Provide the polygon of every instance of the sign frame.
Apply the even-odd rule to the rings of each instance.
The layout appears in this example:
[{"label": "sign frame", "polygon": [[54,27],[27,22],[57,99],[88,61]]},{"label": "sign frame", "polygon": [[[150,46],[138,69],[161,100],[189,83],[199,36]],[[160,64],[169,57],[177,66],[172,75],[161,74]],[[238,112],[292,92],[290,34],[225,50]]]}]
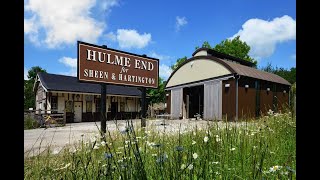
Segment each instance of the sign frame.
[{"label": "sign frame", "polygon": [[[159,59],[150,57],[148,57],[145,55],[140,55],[133,53],[123,51],[115,49],[110,48],[106,46],[101,46],[81,41],[77,41],[77,80],[80,82],[86,83],[103,84],[122,86],[127,86],[131,87],[144,88],[158,89],[159,87]],[[103,50],[114,51],[112,52],[126,55],[135,56],[139,58],[156,61],[157,69],[157,78],[156,87],[152,86],[144,85],[146,86],[140,85],[129,84],[123,83],[117,83],[101,81],[91,80],[86,80],[80,79],[80,47],[81,43],[83,45],[89,46]]]}]

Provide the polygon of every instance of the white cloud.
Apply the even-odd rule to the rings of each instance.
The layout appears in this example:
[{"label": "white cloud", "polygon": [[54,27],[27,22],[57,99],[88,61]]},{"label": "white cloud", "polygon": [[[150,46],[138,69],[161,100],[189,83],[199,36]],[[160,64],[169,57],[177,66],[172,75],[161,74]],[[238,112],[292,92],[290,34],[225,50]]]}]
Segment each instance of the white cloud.
[{"label": "white cloud", "polygon": [[119,5],[118,0],[102,0],[101,5],[102,10],[106,11],[110,11],[111,7]]},{"label": "white cloud", "polygon": [[170,67],[164,64],[161,64],[159,68],[159,76],[163,78],[165,80],[167,80],[171,74],[172,71]]},{"label": "white cloud", "polygon": [[[95,19],[91,17],[91,10],[96,4],[96,0],[57,0],[54,1],[50,0],[30,0],[25,3],[25,11],[31,13],[32,17],[24,20],[25,30],[25,34],[30,38],[33,43],[43,44],[50,48],[54,48],[64,44],[66,45],[75,44],[77,40],[80,40],[88,42],[95,43],[102,33],[106,26],[105,22],[99,22]],[[110,8],[113,6],[117,5],[117,1],[113,0],[107,0],[102,3],[98,4],[104,6],[104,8]],[[45,35],[39,34],[41,31]]]},{"label": "white cloud", "polygon": [[66,66],[70,68],[71,69],[67,72],[62,72],[61,74],[73,76],[77,76],[77,59],[75,58],[65,57],[63,57],[58,60],[58,61]]},{"label": "white cloud", "polygon": [[25,66],[24,69],[24,80],[28,80],[28,70]]},{"label": "white cloud", "polygon": [[112,41],[116,41],[117,40],[117,36],[112,32],[108,32],[110,33],[106,34],[106,37]]},{"label": "white cloud", "polygon": [[260,19],[254,18],[256,19],[250,19],[242,25],[242,29],[237,32],[234,36],[229,39],[232,39],[240,34],[240,40],[244,41],[251,47],[250,54],[254,57],[258,59],[267,57],[271,56],[274,52],[277,44],[287,41],[296,39],[296,20],[287,15],[283,15],[285,16],[275,18],[271,21],[267,21]]},{"label": "white cloud", "polygon": [[35,16],[31,17],[33,18],[28,19],[24,19],[24,32],[27,34],[36,33],[38,32],[38,28],[35,22]]},{"label": "white cloud", "polygon": [[290,56],[290,58],[296,60],[296,54],[294,54]]},{"label": "white cloud", "polygon": [[179,31],[181,27],[187,24],[188,23],[186,19],[186,17],[181,17],[177,16],[176,19],[176,31]]},{"label": "white cloud", "polygon": [[158,54],[156,52],[152,52],[147,55],[150,57],[156,58],[162,61],[165,60],[169,60],[173,58],[170,56]]},{"label": "white cloud", "polygon": [[120,48],[130,49],[131,48],[135,48],[139,49],[143,48],[149,44],[151,40],[151,34],[147,33],[139,34],[136,30],[124,29],[118,29],[117,31],[116,40],[118,41]]}]

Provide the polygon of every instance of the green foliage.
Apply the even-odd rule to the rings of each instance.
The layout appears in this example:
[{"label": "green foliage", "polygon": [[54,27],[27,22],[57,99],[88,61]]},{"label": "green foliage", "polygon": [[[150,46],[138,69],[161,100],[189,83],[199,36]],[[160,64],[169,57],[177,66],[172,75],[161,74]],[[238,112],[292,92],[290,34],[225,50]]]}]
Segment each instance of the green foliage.
[{"label": "green foliage", "polygon": [[202,45],[202,48],[207,48],[212,49],[212,48],[208,41],[204,41]]},{"label": "green foliage", "polygon": [[45,72],[47,71],[38,66],[33,66],[28,72],[28,76],[26,77],[30,78],[28,80],[24,80],[24,109],[33,108],[34,108],[35,104],[35,92],[33,92],[33,88],[36,76],[38,72]]},{"label": "green foliage", "polygon": [[147,94],[150,96],[149,101],[151,103],[156,103],[165,102],[165,94],[164,85],[164,81],[160,76],[159,79],[159,84],[158,89],[149,89],[147,90]]},{"label": "green foliage", "polygon": [[224,40],[220,43],[215,46],[214,49],[215,50],[219,52],[227,54],[247,61],[252,62],[256,65],[257,65],[257,61],[251,57],[249,55],[250,47],[247,43],[240,40],[240,36],[237,36],[231,40],[229,39]]},{"label": "green foliage", "polygon": [[45,154],[24,160],[24,179],[31,179],[175,179],[179,180],[188,179],[296,179],[296,119],[290,113],[280,114],[271,113],[258,120],[239,123],[216,122],[210,121],[206,126],[199,123],[197,127],[192,127],[190,122],[189,128],[178,129],[175,134],[169,133],[160,133],[156,130],[147,131],[143,129],[135,129],[132,125],[120,132],[118,131],[112,134],[108,132],[104,141],[99,137],[85,142],[86,138],[82,138],[79,144],[73,147],[66,147],[58,154],[49,154]]},{"label": "green foliage", "polygon": [[178,58],[175,64],[170,66],[173,71],[181,64],[188,59],[187,58],[186,56],[182,58]]},{"label": "green foliage", "polygon": [[261,70],[268,72],[273,73],[285,79],[292,84],[296,82],[296,68],[294,67],[290,68],[290,70],[282,68],[274,67],[273,67],[271,63],[268,63],[266,66],[261,68]]},{"label": "green foliage", "polygon": [[28,116],[24,118],[24,128],[25,130],[30,129],[34,129],[40,127],[40,124],[38,122],[28,115]]},{"label": "green foliage", "polygon": [[41,72],[45,72],[47,71],[39,66],[33,66],[33,68],[32,66],[28,72],[28,73],[27,77],[30,79],[28,80],[35,80],[35,79],[37,75],[37,73]]},{"label": "green foliage", "polygon": [[[218,44],[213,48],[212,47],[209,43],[208,41],[204,41],[202,45],[202,48],[206,48],[213,49],[219,52],[223,53],[242,59],[247,61],[252,62],[256,65],[255,66],[257,65],[257,61],[253,58],[249,56],[250,47],[247,43],[240,40],[240,36],[238,36],[231,40],[229,39],[224,40]],[[171,69],[174,70],[182,63],[188,59],[185,57],[183,58],[179,58],[175,64],[171,66]],[[199,46],[197,46],[196,45],[195,50],[199,49]]]}]

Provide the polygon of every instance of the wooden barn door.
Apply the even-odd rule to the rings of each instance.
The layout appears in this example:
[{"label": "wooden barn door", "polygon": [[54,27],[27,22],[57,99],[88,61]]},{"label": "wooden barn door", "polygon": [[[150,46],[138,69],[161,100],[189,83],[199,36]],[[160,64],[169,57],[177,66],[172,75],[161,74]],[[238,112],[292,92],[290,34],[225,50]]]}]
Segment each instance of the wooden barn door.
[{"label": "wooden barn door", "polygon": [[212,119],[210,120],[218,119],[222,119],[222,81],[212,81],[204,84],[204,119]]},{"label": "wooden barn door", "polygon": [[180,117],[181,114],[182,116],[182,108],[183,92],[183,88],[179,88],[171,90],[171,114],[172,118],[176,119]]}]

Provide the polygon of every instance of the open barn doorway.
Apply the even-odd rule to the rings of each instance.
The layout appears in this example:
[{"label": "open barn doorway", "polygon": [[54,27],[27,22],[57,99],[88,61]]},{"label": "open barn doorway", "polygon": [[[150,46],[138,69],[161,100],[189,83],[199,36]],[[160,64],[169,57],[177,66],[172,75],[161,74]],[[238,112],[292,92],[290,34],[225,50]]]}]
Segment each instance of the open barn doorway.
[{"label": "open barn doorway", "polygon": [[185,118],[195,118],[195,115],[199,114],[201,118],[203,118],[203,114],[204,96],[204,85],[198,85],[200,86],[187,87],[183,89],[183,113],[185,114]]}]

